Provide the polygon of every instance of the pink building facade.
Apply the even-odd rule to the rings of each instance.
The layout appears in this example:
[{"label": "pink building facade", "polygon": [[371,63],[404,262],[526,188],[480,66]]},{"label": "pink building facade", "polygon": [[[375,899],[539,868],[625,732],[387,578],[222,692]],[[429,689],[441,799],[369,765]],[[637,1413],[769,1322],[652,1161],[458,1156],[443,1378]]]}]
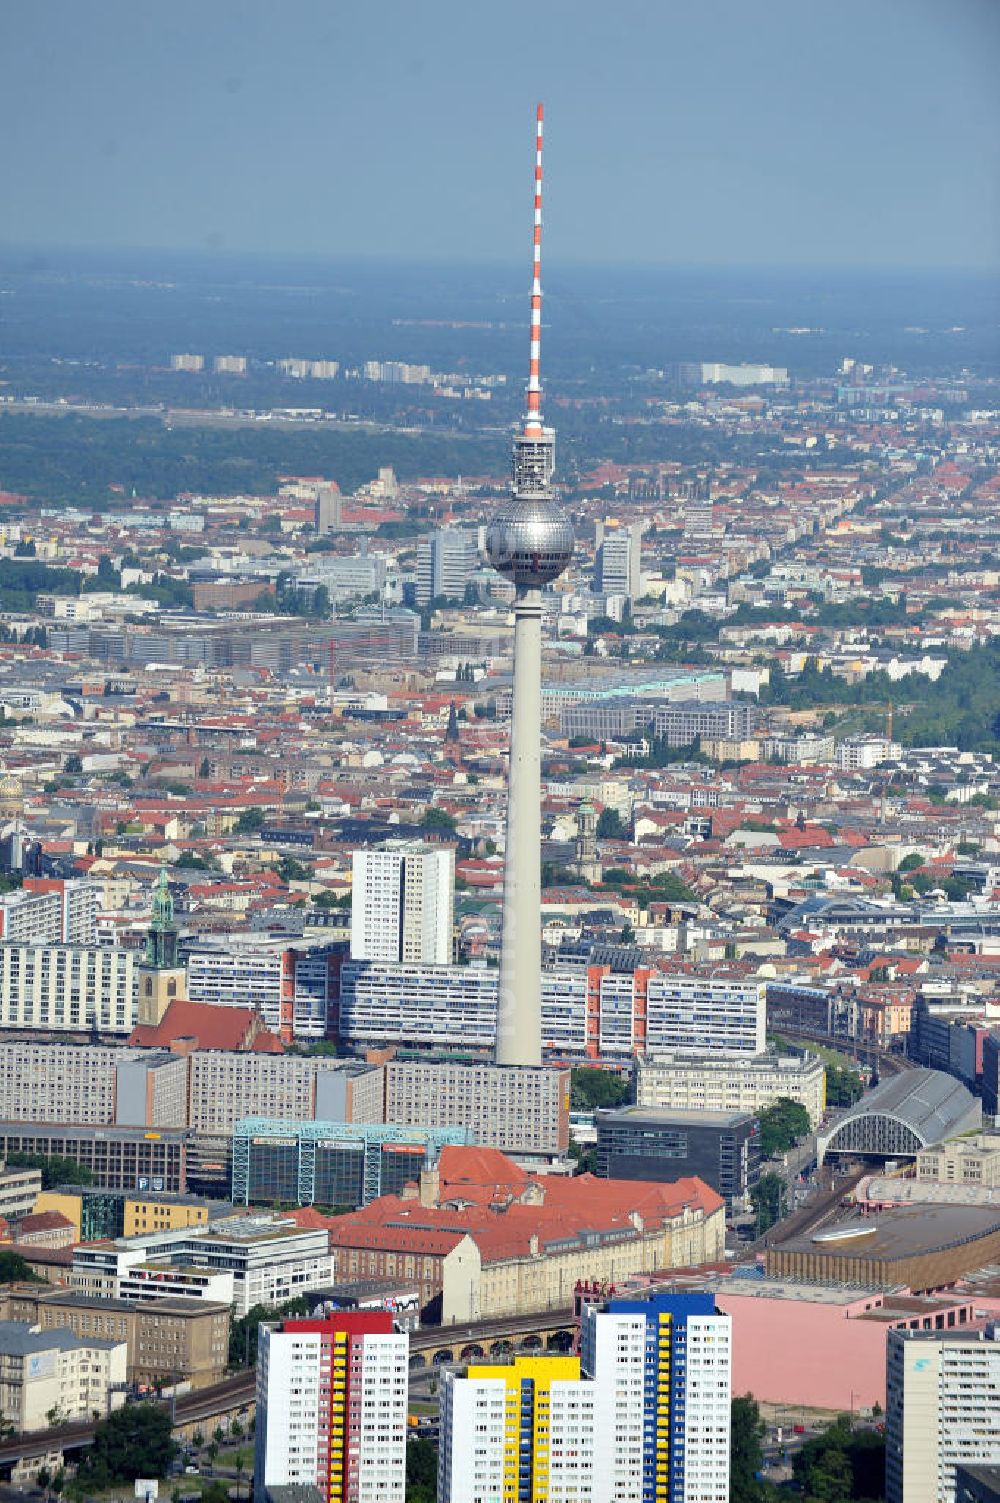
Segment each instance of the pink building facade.
[{"label": "pink building facade", "polygon": [[713,1289],[719,1309],[733,1318],[732,1389],[734,1395],[752,1394],[758,1401],[794,1409],[823,1409],[855,1412],[877,1405],[885,1409],[887,1332],[893,1328],[948,1329],[973,1325],[980,1302],[969,1294],[932,1298],[794,1285],[748,1280],[746,1292],[734,1292],[732,1279]]}]

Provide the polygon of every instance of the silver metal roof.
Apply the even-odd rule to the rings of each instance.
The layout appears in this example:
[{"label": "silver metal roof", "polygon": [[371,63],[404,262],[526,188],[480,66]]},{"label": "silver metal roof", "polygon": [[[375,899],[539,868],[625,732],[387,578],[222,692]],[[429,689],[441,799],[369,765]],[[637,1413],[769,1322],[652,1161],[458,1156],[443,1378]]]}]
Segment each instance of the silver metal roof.
[{"label": "silver metal roof", "polygon": [[981,1106],[962,1083],[946,1072],[917,1067],[885,1080],[842,1115],[818,1141],[821,1154],[836,1145],[836,1139],[842,1137],[846,1144],[864,1152],[858,1132],[867,1123],[874,1125],[876,1119],[888,1119],[911,1131],[922,1146],[932,1146],[981,1123]]}]

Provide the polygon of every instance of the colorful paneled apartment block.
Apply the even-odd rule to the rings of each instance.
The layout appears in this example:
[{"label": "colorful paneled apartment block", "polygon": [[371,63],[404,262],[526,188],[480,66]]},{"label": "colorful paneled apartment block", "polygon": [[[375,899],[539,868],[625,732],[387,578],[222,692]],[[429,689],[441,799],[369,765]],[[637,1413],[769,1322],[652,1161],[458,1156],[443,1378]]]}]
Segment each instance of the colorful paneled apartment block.
[{"label": "colorful paneled apartment block", "polygon": [[466,1377],[445,1373],[442,1394],[438,1503],[727,1503],[729,1491],[731,1318],[718,1312],[711,1295],[683,1294],[632,1300],[618,1299],[585,1308],[581,1323],[581,1358],[548,1356],[514,1359],[510,1364],[469,1367]]},{"label": "colorful paneled apartment block", "polygon": [[380,1312],[339,1313],[321,1320],[290,1320],[261,1326],[257,1368],[255,1499],[262,1503],[269,1488],[293,1484],[315,1486],[329,1503],[404,1503],[409,1338],[394,1330],[391,1315]]}]

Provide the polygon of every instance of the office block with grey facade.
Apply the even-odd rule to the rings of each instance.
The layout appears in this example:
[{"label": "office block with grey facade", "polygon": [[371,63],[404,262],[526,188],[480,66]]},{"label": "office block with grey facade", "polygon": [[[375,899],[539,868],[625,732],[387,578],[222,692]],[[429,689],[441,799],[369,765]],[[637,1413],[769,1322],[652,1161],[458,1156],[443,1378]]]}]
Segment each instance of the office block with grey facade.
[{"label": "office block with grey facade", "polygon": [[723,1196],[728,1205],[745,1195],[760,1173],[759,1125],[755,1117],[749,1113],[718,1111],[659,1111],[633,1107],[596,1112],[597,1142],[597,1174],[607,1178],[660,1181],[697,1176]]},{"label": "office block with grey facade", "polygon": [[749,736],[756,730],[760,720],[760,713],[755,705],[738,701],[719,701],[694,704],[661,704],[656,706],[652,718],[652,732],[655,738],[665,740],[669,746],[686,746],[699,737],[739,739]]}]

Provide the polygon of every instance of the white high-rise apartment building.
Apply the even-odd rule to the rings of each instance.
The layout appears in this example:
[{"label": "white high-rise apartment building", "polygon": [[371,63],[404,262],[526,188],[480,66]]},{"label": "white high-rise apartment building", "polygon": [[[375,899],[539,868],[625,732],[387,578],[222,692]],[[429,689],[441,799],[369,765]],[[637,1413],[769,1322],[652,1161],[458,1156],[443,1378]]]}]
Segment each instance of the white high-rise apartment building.
[{"label": "white high-rise apartment building", "polygon": [[50,1032],[85,1032],[94,1026],[102,1033],[129,1034],[135,1025],[138,972],[142,954],[128,949],[91,945],[0,943],[0,1029],[35,1029]]},{"label": "white high-rise apartment building", "polygon": [[0,1040],[0,1113],[6,1123],[28,1123],[178,1127],[186,1125],[187,1061],[162,1050],[147,1050],[81,1043]]},{"label": "white high-rise apartment building", "polygon": [[328,1004],[335,991],[332,958],[335,952],[329,944],[305,938],[291,942],[253,932],[207,937],[187,947],[186,982],[188,1000],[216,1005],[256,1008],[266,1026],[285,1040],[326,1037]]},{"label": "white high-rise apartment building", "polygon": [[646,1048],[652,1055],[664,1051],[682,1053],[710,1050],[713,1054],[758,1055],[766,1050],[766,984],[762,981],[704,977],[693,978],[659,973],[650,974],[647,986],[647,1023]]},{"label": "white high-rise apartment building", "polygon": [[[596,1043],[602,1056],[628,1056],[644,1046],[652,1055],[712,1052],[713,1056],[756,1056],[766,1049],[766,987],[763,981],[645,971],[603,974],[601,969],[544,968],[541,975],[541,1037],[547,1053],[584,1055]],[[491,968],[349,961],[341,969],[340,1036],[369,1045],[394,1042],[427,1047],[493,1048],[496,1035],[498,972]],[[398,1007],[401,994],[408,1000],[405,1012]]]},{"label": "white high-rise apartment building", "polygon": [[441,528],[418,544],[417,555],[416,600],[419,605],[426,605],[436,598],[444,597],[462,601],[467,583],[478,564],[478,541],[475,531],[457,528]]},{"label": "white high-rise apartment building", "polygon": [[644,1498],[666,1496],[674,1503],[728,1503],[730,1468],[732,1318],[718,1311],[712,1294],[656,1294],[648,1299],[616,1299],[584,1310],[581,1331],[581,1368],[597,1388],[596,1470],[605,1481],[601,1497],[609,1503],[640,1503]]},{"label": "white high-rise apartment building", "polygon": [[596,1386],[581,1379],[578,1357],[518,1357],[506,1365],[470,1367],[464,1378],[447,1371],[442,1388],[438,1488],[439,1503],[489,1503],[510,1498],[545,1498],[547,1503],[604,1503],[603,1480],[595,1468]]},{"label": "white high-rise apartment building", "polygon": [[270,1488],[294,1485],[317,1488],[328,1503],[404,1503],[409,1337],[394,1330],[391,1315],[373,1311],[341,1313],[319,1320],[291,1320],[261,1328],[257,1368],[256,1449],[254,1474],[255,1500],[263,1503]]},{"label": "white high-rise apartment building", "polygon": [[594,570],[594,591],[604,595],[623,595],[635,600],[641,593],[641,543],[643,523],[636,523],[626,526],[610,526],[606,523],[598,523]]},{"label": "white high-rise apartment building", "polygon": [[901,745],[884,736],[874,735],[856,735],[837,743],[835,753],[835,763],[838,770],[851,771],[861,771],[868,770],[885,762],[897,760],[901,754]]},{"label": "white high-rise apartment building", "polygon": [[97,917],[101,904],[102,884],[84,878],[60,879],[26,878],[22,887],[0,897],[0,939],[15,943],[94,945],[97,941]]},{"label": "white high-rise apartment building", "polygon": [[717,1311],[711,1294],[664,1294],[644,1300],[615,1300],[583,1309],[580,1357],[519,1357],[502,1366],[470,1366],[466,1377],[446,1373],[442,1393],[438,1488],[439,1503],[496,1503],[510,1497],[545,1498],[550,1503],[635,1503],[662,1498],[672,1503],[728,1503],[730,1470],[731,1318]]},{"label": "white high-rise apartment building", "polygon": [[888,1332],[886,1438],[886,1503],[952,1503],[956,1494],[955,1466],[1000,1466],[1000,1327],[993,1325],[984,1330],[894,1331]]},{"label": "white high-rise apartment building", "polygon": [[437,847],[422,842],[390,842],[378,849],[354,851],[351,950],[352,959],[419,964],[445,965],[451,961],[454,893],[454,849]]}]

